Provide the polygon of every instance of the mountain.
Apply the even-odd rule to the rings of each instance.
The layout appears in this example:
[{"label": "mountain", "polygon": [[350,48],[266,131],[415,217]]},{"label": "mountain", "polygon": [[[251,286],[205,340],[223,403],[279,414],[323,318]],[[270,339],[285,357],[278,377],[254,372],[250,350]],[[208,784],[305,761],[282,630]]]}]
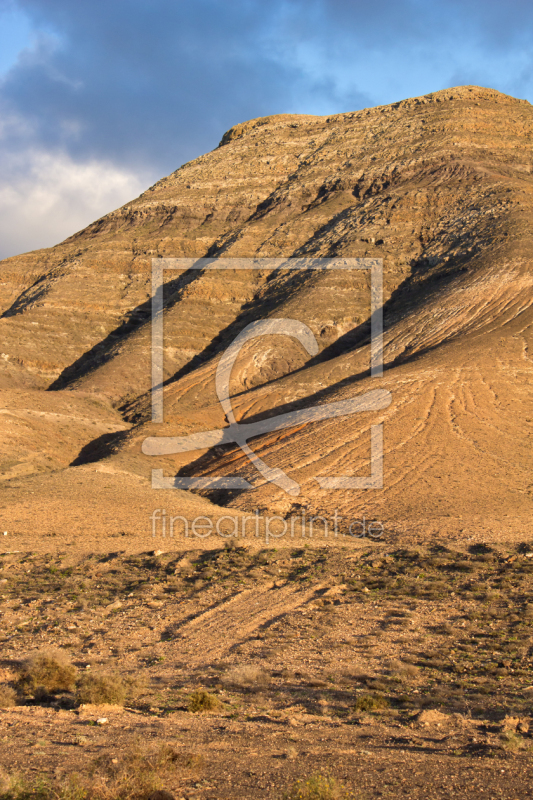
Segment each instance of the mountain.
[{"label": "mountain", "polygon": [[[459,87],[385,106],[326,117],[279,115],[238,124],[224,135],[218,149],[182,167],[134,200],[53,248],[5,260],[1,265],[2,287],[0,386],[4,400],[1,464],[5,480],[3,513],[16,534],[26,537],[32,518],[45,519],[48,532],[70,525],[74,497],[82,500],[77,532],[90,514],[89,536],[118,535],[127,524],[141,536],[154,507],[203,509],[207,515],[261,510],[281,515],[341,515],[344,528],[363,517],[382,522],[391,541],[524,536],[531,530],[532,326],[533,110],[527,102],[479,87]],[[254,319],[297,319],[311,329],[319,350],[311,355],[296,339],[274,334],[250,341],[242,350],[231,376],[231,397],[238,422],[248,423],[336,402],[349,402],[368,391],[382,388],[392,394],[388,408],[301,424],[257,436],[250,444],[257,455],[273,469],[283,470],[300,488],[296,497],[263,477],[239,447],[224,443],[208,450],[160,456],[145,455],[141,448],[148,437],[188,435],[226,427],[228,423],[216,393],[215,374],[221,356],[240,331]],[[211,269],[165,272],[164,347],[164,424],[151,422],[151,263],[156,258],[366,258],[383,260],[384,377],[369,375],[369,277],[367,272],[216,271]],[[151,469],[192,477],[237,476],[250,482],[252,489],[157,492],[150,488]],[[383,423],[383,488],[323,489],[316,478],[369,475],[371,427]]]}]

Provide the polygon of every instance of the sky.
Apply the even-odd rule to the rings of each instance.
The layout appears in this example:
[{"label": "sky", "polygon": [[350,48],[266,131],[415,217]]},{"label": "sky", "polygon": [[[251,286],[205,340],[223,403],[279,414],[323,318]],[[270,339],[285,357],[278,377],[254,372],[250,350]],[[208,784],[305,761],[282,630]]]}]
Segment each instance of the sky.
[{"label": "sky", "polygon": [[0,258],[55,244],[101,216],[140,194],[143,190],[184,163],[216,147],[225,131],[240,121],[276,113],[330,114],[383,104],[467,83],[486,86],[533,101],[533,3],[525,0],[289,0],[0,0]]}]

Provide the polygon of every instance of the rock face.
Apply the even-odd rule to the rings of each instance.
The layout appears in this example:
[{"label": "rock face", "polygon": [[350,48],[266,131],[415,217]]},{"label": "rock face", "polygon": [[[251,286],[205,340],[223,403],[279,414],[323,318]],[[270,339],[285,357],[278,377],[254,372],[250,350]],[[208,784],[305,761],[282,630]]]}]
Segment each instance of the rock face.
[{"label": "rock face", "polygon": [[[43,448],[42,416],[34,419],[36,451],[45,451],[55,469],[65,466],[75,441],[78,464],[103,462],[111,469],[148,476],[152,468],[195,476],[239,475],[255,487],[246,492],[211,494],[209,500],[247,510],[262,508],[333,515],[335,509],[347,520],[365,516],[412,530],[414,521],[426,531],[522,530],[531,517],[532,321],[533,112],[529,103],[478,87],[460,87],[386,106],[327,117],[280,115],[239,124],[225,134],[218,149],[184,166],[130,203],[53,248],[2,261],[2,294],[0,388],[9,393],[10,436],[5,435],[4,476],[11,477],[48,469],[46,460],[31,453],[30,433],[24,432],[24,456],[17,456],[16,395],[50,416],[50,404],[64,405],[63,424],[68,424],[69,404],[88,419],[96,397],[99,429],[92,437],[82,423],[63,450],[47,427],[48,444]],[[247,322],[265,318],[295,318],[311,327],[321,351],[313,358],[294,340],[272,335],[247,345],[232,372],[231,391],[238,419],[247,422],[291,410],[348,399],[374,388],[387,388],[393,399],[389,409],[303,425],[254,439],[253,448],[270,466],[282,469],[301,486],[296,500],[262,478],[242,451],[232,446],[160,459],[141,454],[141,445],[146,436],[185,435],[228,425],[215,393],[214,375],[221,354]],[[164,325],[165,423],[150,422],[151,259],[157,257],[363,257],[384,259],[384,378],[369,378],[369,286],[367,273],[194,271],[166,274]],[[378,490],[321,490],[317,476],[369,474],[370,426],[384,421],[384,486]]]}]

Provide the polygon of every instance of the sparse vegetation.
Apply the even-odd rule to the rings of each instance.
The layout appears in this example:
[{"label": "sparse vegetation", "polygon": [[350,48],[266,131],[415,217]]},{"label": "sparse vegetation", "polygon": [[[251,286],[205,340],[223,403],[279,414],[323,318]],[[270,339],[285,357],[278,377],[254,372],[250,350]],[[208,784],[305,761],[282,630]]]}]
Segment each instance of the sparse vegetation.
[{"label": "sparse vegetation", "polygon": [[269,681],[269,676],[264,670],[257,666],[251,665],[234,666],[226,672],[223,678],[223,682],[229,686],[252,691],[258,691],[268,685]]},{"label": "sparse vegetation", "polygon": [[193,713],[201,713],[219,711],[222,707],[221,702],[217,696],[204,690],[197,690],[190,695],[188,703],[188,710]]},{"label": "sparse vegetation", "polygon": [[388,668],[390,673],[401,680],[410,681],[419,677],[420,671],[416,665],[405,663],[396,659],[393,659],[388,662]]},{"label": "sparse vegetation", "polygon": [[40,777],[30,780],[20,777],[0,776],[0,800],[172,800],[174,794],[167,790],[167,786],[186,774],[195,774],[202,766],[202,758],[189,754],[181,754],[169,746],[163,745],[150,754],[144,753],[136,747],[120,758],[105,757],[98,760],[86,774],[76,773],[63,779],[52,780],[48,777]]},{"label": "sparse vegetation", "polygon": [[120,675],[113,673],[94,673],[90,672],[83,675],[78,684],[76,694],[78,703],[83,704],[108,704],[123,705],[126,699],[128,693],[128,689],[127,685]]},{"label": "sparse vegetation", "polygon": [[15,690],[11,687],[7,685],[3,684],[0,687],[0,708],[7,708],[12,707],[16,705],[17,698],[17,694]]},{"label": "sparse vegetation", "polygon": [[316,773],[305,779],[297,780],[288,791],[283,796],[283,800],[346,800],[353,795],[347,793],[345,789],[334,777],[320,773]]},{"label": "sparse vegetation", "polygon": [[356,712],[376,712],[384,709],[389,706],[389,702],[382,694],[376,694],[374,695],[363,695],[357,698],[355,705]]},{"label": "sparse vegetation", "polygon": [[501,742],[504,749],[511,751],[516,751],[525,749],[527,747],[527,743],[523,736],[514,731],[504,731],[501,735]]},{"label": "sparse vegetation", "polygon": [[[56,742],[45,729],[50,714],[79,705],[133,706],[133,711],[84,709],[79,714],[58,716],[56,723],[68,730],[70,716],[85,726],[70,731],[69,741],[89,751],[107,740],[120,715],[125,717],[124,733],[151,718],[163,730],[184,707],[194,715],[221,714],[221,729],[242,718],[257,726],[284,720],[295,735],[294,747],[280,741],[278,757],[288,762],[308,763],[299,730],[306,714],[337,720],[343,729],[366,717],[365,724],[402,726],[406,753],[412,724],[431,749],[438,718],[419,722],[421,711],[438,710],[446,715],[440,726],[452,726],[455,712],[473,720],[490,720],[486,726],[456,725],[453,749],[464,757],[521,758],[528,749],[531,695],[529,684],[533,659],[526,644],[533,628],[533,564],[527,554],[515,557],[514,553],[464,554],[432,547],[376,553],[378,548],[361,548],[355,560],[341,550],[320,551],[310,548],[290,553],[219,550],[187,554],[169,552],[157,560],[152,554],[93,556],[67,574],[59,557],[11,554],[4,618],[11,631],[0,670],[0,685],[6,689],[6,706],[18,701],[21,707],[2,715],[5,721],[32,713],[34,704],[48,706],[31,746],[31,757],[58,751]],[[305,593],[310,600],[269,620],[264,611],[273,596],[261,594],[261,622],[250,636],[227,640],[223,622],[225,611],[248,622],[258,604],[249,592],[235,591],[237,580],[271,581],[269,569],[286,570],[292,591]],[[53,800],[42,783],[21,788],[20,800]],[[53,783],[54,800],[77,800],[78,785]],[[37,639],[63,646],[35,652],[20,665],[19,658]],[[91,599],[87,605],[64,591],[45,581],[62,581]],[[111,599],[121,598],[120,614],[96,613],[112,592]],[[216,654],[203,664],[200,650],[206,630]],[[497,596],[481,602],[472,594],[481,587],[487,595],[498,584]],[[506,716],[521,723],[509,732],[499,725]],[[454,566],[466,558],[475,567],[475,574]],[[313,594],[312,577],[320,569],[322,587]],[[193,599],[192,588],[199,575],[205,585]],[[323,596],[323,584],[338,587],[333,595]],[[42,579],[42,597],[36,600],[32,592]],[[299,782],[301,791],[314,791],[316,787]],[[195,728],[211,724],[198,718]],[[175,574],[183,569],[178,588]],[[25,577],[31,566],[32,583]]]},{"label": "sparse vegetation", "polygon": [[74,691],[77,671],[65,654],[58,650],[44,650],[29,657],[21,669],[17,683],[18,690],[25,696],[33,696],[38,699],[43,696]]}]

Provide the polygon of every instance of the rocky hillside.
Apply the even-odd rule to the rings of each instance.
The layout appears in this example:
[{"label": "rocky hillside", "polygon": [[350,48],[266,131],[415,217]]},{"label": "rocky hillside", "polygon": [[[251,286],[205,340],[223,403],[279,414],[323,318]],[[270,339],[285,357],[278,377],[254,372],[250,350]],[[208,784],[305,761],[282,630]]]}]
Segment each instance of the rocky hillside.
[{"label": "rocky hillside", "polygon": [[[362,514],[385,521],[400,536],[467,531],[512,532],[530,524],[533,488],[531,481],[531,345],[533,289],[531,226],[533,214],[533,111],[529,103],[478,87],[460,87],[386,106],[327,117],[282,115],[244,122],[227,132],[216,150],[184,166],[126,205],[53,248],[9,259],[1,264],[2,295],[0,385],[6,399],[1,465],[12,497],[30,481],[44,515],[50,485],[88,467],[132,477],[131,491],[142,509],[160,505],[148,483],[151,468],[194,476],[240,475],[254,485],[252,491],[212,493],[205,500],[246,510],[269,507],[284,515],[303,509],[327,515],[338,509],[347,519]],[[353,398],[375,387],[391,391],[392,403],[386,410],[298,426],[254,440],[253,447],[265,462],[286,472],[301,488],[296,500],[260,476],[242,451],[232,446],[159,458],[141,453],[146,436],[181,436],[227,425],[215,392],[214,375],[222,351],[252,319],[295,318],[311,327],[320,351],[312,357],[295,341],[274,335],[249,344],[234,368],[231,388],[238,419],[248,422],[291,410]],[[150,422],[150,306],[152,257],[281,257],[336,256],[384,259],[385,377],[369,378],[369,286],[367,273],[196,271],[168,273],[165,297],[165,423]],[[325,491],[316,479],[326,475],[364,476],[369,472],[371,426],[384,421],[384,488]],[[15,525],[28,524],[19,503]]]}]

